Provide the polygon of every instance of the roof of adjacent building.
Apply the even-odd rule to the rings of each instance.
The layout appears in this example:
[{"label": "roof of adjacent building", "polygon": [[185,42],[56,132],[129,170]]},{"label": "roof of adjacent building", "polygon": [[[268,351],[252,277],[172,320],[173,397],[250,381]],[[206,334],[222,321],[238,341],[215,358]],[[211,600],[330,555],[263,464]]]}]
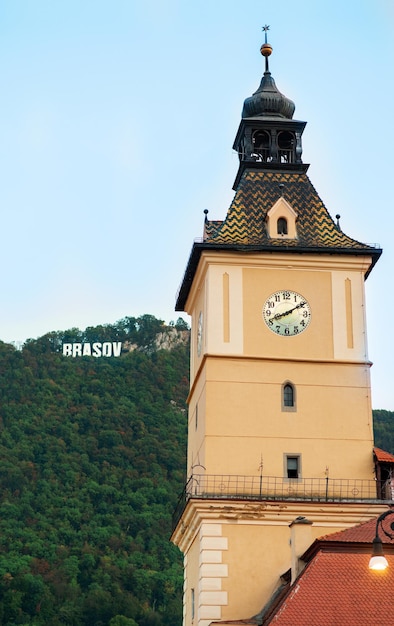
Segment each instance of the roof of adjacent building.
[{"label": "roof of adjacent building", "polygon": [[329,551],[319,550],[290,589],[288,594],[276,611],[264,624],[270,624],[278,626],[305,626],[305,624],[314,624],[320,626],[336,626],[340,625],[353,626],[376,626],[389,624],[392,618],[392,591],[394,583],[394,554],[386,555],[390,566],[385,572],[375,572],[368,569],[370,555],[366,553]]},{"label": "roof of adjacent building", "polygon": [[[354,543],[366,543],[371,544],[375,536],[376,530],[376,519],[371,519],[371,520],[353,527],[337,532],[331,533],[321,537],[316,542],[331,542]],[[394,545],[394,540],[392,540],[382,533],[381,538],[383,543],[392,544]],[[390,525],[389,520],[384,520],[383,525],[384,529],[390,532]]]},{"label": "roof of adjacent building", "polygon": [[[371,571],[368,566],[372,550],[372,542],[376,534],[377,517],[354,527],[320,537],[310,547],[301,558],[308,563],[292,586],[288,586],[287,590],[269,610],[264,612],[265,617],[258,623],[263,625],[292,626],[303,626],[307,624],[316,624],[316,626],[336,626],[341,623],[350,626],[375,626],[386,624],[392,602],[390,598],[394,582],[394,541],[380,529],[379,536],[385,546],[384,551],[389,564],[388,569],[381,572]],[[382,522],[383,531],[393,534],[390,522],[392,516],[388,515]]]},{"label": "roof of adjacent building", "polygon": [[377,447],[374,447],[373,450],[375,456],[377,460],[377,461],[381,462],[390,463],[394,463],[394,456],[391,454]]}]

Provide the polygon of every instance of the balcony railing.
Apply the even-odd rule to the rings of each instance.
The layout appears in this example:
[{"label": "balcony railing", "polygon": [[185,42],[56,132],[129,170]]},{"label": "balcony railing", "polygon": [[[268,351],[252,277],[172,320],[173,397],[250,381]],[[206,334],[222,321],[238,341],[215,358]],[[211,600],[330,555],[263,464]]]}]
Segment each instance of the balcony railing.
[{"label": "balcony railing", "polygon": [[352,479],[308,478],[288,479],[281,477],[224,475],[199,475],[195,474],[188,481],[179,499],[173,518],[175,528],[189,499],[221,499],[269,501],[283,500],[317,502],[360,502],[369,501],[373,502],[386,501],[392,501],[394,493],[394,481],[388,481],[380,482],[376,480]]}]

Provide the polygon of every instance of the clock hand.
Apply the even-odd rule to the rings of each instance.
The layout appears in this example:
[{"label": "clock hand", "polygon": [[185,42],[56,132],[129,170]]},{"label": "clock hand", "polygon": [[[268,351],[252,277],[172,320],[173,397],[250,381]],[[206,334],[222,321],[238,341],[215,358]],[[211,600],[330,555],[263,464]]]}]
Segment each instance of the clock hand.
[{"label": "clock hand", "polygon": [[295,310],[304,306],[305,305],[305,301],[302,302],[295,306],[291,309],[286,311],[285,312],[276,314],[273,318],[275,320],[277,320],[288,315],[294,311]]}]

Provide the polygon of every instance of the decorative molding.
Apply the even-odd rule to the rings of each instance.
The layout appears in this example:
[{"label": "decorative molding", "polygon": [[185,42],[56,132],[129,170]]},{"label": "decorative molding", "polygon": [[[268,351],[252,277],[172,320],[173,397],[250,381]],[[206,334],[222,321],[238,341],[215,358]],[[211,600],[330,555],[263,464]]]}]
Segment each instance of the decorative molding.
[{"label": "decorative molding", "polygon": [[224,551],[228,549],[228,539],[222,536],[222,524],[216,523],[202,523],[200,527],[199,534],[200,553],[199,558],[199,577],[197,621],[198,626],[206,626],[213,620],[220,620],[222,616],[220,607],[228,605],[228,596],[227,592],[222,590],[222,580],[228,576],[228,566],[222,562],[223,560],[222,555]]}]

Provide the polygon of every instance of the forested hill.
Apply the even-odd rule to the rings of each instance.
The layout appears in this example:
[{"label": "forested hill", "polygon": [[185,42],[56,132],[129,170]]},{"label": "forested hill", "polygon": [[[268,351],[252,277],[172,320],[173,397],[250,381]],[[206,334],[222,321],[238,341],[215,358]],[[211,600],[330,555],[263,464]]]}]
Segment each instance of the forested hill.
[{"label": "forested hill", "polygon": [[374,428],[374,435],[375,445],[380,448],[394,454],[394,412],[385,410],[373,410]]},{"label": "forested hill", "polygon": [[[139,318],[126,318],[113,325],[48,334],[36,340],[28,340],[21,351],[0,341],[0,621],[1,625],[100,626],[179,626],[182,622],[182,566],[180,552],[169,542],[172,512],[184,484],[186,441],[186,400],[188,389],[188,332],[184,321],[167,327],[153,317],[146,315]],[[121,341],[124,348],[119,358],[69,357],[61,355],[63,342]],[[156,349],[163,345],[173,349]]]},{"label": "forested hill", "polygon": [[[50,333],[36,340],[28,340],[20,351],[0,341],[0,624],[30,626],[180,626],[182,622],[182,592],[183,580],[181,554],[169,541],[172,512],[185,481],[186,425],[186,399],[188,391],[189,330],[182,320],[167,326],[149,314],[136,318],[127,317],[112,325]],[[394,453],[393,412],[375,411],[376,445]],[[95,343],[102,344],[121,346],[115,356],[96,358],[87,355]],[[63,344],[78,346],[74,356],[63,356]]]}]

